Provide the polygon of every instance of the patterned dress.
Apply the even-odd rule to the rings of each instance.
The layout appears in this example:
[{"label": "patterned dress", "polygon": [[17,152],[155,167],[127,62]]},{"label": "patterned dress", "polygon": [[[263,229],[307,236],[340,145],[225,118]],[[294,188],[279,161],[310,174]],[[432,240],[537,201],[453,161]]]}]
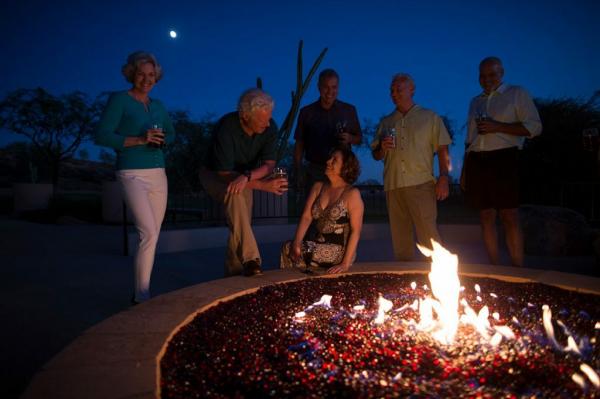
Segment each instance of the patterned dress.
[{"label": "patterned dress", "polygon": [[[314,226],[317,232],[315,239],[310,241],[303,241],[301,248],[302,254],[302,260],[296,261],[292,260],[290,256],[290,250],[292,241],[286,241],[282,247],[280,265],[281,268],[296,268],[303,270],[317,272],[322,272],[335,265],[340,263],[343,259],[345,252],[350,229],[349,216],[346,203],[342,198],[344,194],[351,186],[345,189],[337,200],[330,204],[324,209],[321,205],[321,195],[322,189],[312,205],[311,211]],[[307,262],[310,258],[309,266],[307,268]]]}]

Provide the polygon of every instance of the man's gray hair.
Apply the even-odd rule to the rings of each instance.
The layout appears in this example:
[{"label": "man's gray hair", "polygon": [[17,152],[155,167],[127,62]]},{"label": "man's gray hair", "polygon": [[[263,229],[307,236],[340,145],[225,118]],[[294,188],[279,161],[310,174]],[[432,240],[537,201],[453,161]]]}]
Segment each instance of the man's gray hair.
[{"label": "man's gray hair", "polygon": [[397,81],[407,81],[411,86],[414,91],[416,87],[414,80],[410,74],[406,73],[401,73],[403,72],[395,74],[392,78],[392,84]]},{"label": "man's gray hair", "polygon": [[495,56],[488,56],[481,61],[479,65],[480,69],[484,64],[496,64],[500,66],[500,67],[504,67],[500,58]]},{"label": "man's gray hair", "polygon": [[256,88],[252,88],[247,90],[243,92],[239,99],[238,104],[238,111],[244,113],[252,113],[258,109],[273,109],[274,105],[274,101],[271,96],[262,90]]},{"label": "man's gray hair", "polygon": [[128,82],[133,83],[135,75],[138,69],[142,64],[149,63],[153,65],[155,70],[155,79],[157,83],[163,76],[163,72],[161,67],[156,58],[153,54],[143,51],[137,51],[132,53],[127,57],[127,61],[122,67],[122,73]]}]

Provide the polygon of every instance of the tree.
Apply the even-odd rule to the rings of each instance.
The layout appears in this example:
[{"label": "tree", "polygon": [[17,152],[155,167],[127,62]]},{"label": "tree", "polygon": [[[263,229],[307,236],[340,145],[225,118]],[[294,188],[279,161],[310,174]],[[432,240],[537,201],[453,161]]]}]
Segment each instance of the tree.
[{"label": "tree", "polygon": [[81,149],[79,152],[79,158],[82,160],[89,160],[90,155],[88,150],[84,149]]},{"label": "tree", "polygon": [[4,155],[2,157],[6,162],[5,169],[0,172],[4,176],[10,176],[11,181],[16,182],[21,182],[36,183],[41,180],[48,180],[48,176],[47,171],[38,169],[37,165],[42,165],[43,157],[31,143],[23,142],[13,142],[0,149],[0,153]]},{"label": "tree", "polygon": [[357,184],[357,185],[364,186],[381,186],[381,182],[375,179],[370,178],[362,181]]},{"label": "tree", "polygon": [[447,115],[441,115],[441,118],[448,132],[451,139],[452,139],[452,145],[456,144],[455,143],[455,127],[454,129],[455,122],[452,118],[451,120]]},{"label": "tree", "polygon": [[166,153],[167,172],[169,179],[169,185],[175,191],[186,191],[190,192],[200,191],[200,185],[198,174],[206,156],[216,121],[213,115],[207,115],[198,122],[191,120],[188,113],[184,111],[175,111],[170,113],[174,126],[176,132],[175,141],[165,149]]},{"label": "tree", "polygon": [[116,161],[116,156],[114,151],[109,151],[103,148],[102,148],[99,153],[99,159],[104,163],[113,165]]},{"label": "tree", "polygon": [[546,181],[550,182],[563,181],[592,181],[598,179],[598,171],[596,165],[598,155],[585,149],[582,135],[583,129],[600,126],[600,106],[594,100],[594,95],[589,101],[585,101],[571,98],[555,99],[535,99],[542,123],[543,129],[541,136],[526,141],[522,153],[522,170],[525,178],[531,181]]},{"label": "tree", "polygon": [[379,124],[383,118],[382,115],[376,123],[370,118],[364,118],[362,124],[361,128],[362,132],[362,141],[358,147],[359,150],[363,149],[371,151],[370,145],[376,135]]},{"label": "tree", "polygon": [[535,102],[541,118],[543,130],[541,135],[526,141],[520,157],[521,198],[523,202],[566,206],[577,210],[590,217],[592,217],[594,192],[599,177],[598,138],[593,145],[588,147],[584,142],[583,129],[600,127],[600,105],[595,95],[588,101],[573,98],[551,99],[536,99]]},{"label": "tree", "polygon": [[8,94],[0,103],[0,127],[27,137],[36,150],[42,154],[45,166],[49,167],[52,183],[57,186],[61,163],[66,159],[73,157],[80,145],[91,137],[100,113],[100,97],[91,102],[84,93],[77,91],[65,95],[55,96],[40,88],[34,89],[19,89]]}]

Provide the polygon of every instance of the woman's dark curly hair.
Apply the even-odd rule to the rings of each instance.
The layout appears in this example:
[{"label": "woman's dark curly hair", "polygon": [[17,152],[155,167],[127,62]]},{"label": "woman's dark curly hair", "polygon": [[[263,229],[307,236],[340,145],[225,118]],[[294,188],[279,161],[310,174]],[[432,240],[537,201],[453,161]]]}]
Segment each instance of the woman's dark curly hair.
[{"label": "woman's dark curly hair", "polygon": [[342,157],[343,164],[340,173],[340,175],[345,182],[349,184],[354,184],[358,178],[361,172],[360,168],[360,164],[354,152],[346,147],[337,147],[332,150],[330,154],[333,155],[334,152],[338,151],[341,153]]}]

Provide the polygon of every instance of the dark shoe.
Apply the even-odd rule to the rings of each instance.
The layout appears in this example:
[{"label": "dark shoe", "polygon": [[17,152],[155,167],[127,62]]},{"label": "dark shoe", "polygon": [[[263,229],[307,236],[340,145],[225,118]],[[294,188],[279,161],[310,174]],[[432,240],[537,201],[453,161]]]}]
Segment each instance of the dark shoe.
[{"label": "dark shoe", "polygon": [[141,302],[139,302],[135,299],[135,295],[136,294],[132,295],[130,303],[132,307],[133,306],[134,306],[140,303]]},{"label": "dark shoe", "polygon": [[243,266],[243,275],[248,277],[257,275],[262,274],[262,272],[260,266],[258,262],[254,260],[250,260],[250,261],[244,263]]}]

